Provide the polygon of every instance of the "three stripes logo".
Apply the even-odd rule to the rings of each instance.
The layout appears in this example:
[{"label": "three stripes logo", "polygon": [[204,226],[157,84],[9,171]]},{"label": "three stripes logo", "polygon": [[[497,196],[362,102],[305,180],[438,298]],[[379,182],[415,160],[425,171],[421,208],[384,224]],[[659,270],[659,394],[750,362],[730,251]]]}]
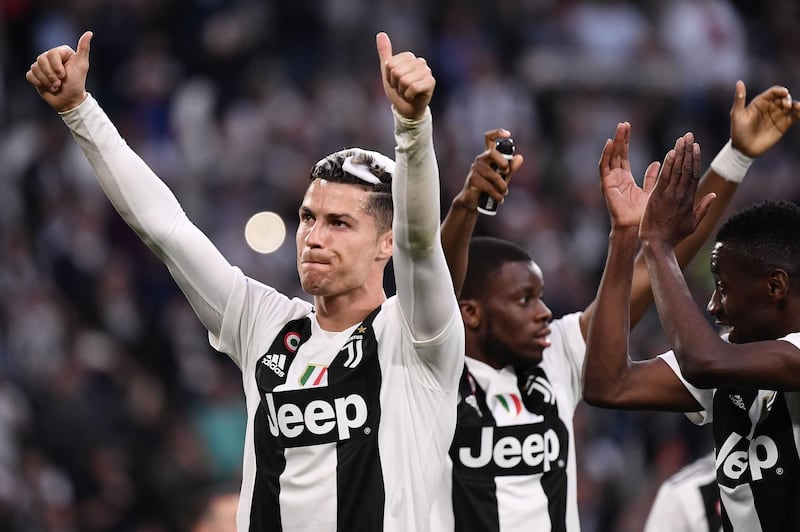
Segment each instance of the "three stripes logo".
[{"label": "three stripes logo", "polygon": [[275,374],[282,378],[285,376],[285,372],[286,354],[270,354],[265,356],[261,359],[261,363],[265,365],[271,369]]}]

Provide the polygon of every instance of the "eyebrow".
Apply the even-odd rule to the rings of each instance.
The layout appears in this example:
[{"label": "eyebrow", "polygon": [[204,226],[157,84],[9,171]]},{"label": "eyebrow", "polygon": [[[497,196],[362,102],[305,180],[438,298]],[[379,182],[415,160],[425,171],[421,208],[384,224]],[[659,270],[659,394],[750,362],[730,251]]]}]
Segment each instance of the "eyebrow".
[{"label": "eyebrow", "polygon": [[[355,217],[350,214],[346,213],[329,213],[324,216],[327,220],[340,221],[347,221],[357,223],[358,221]],[[311,209],[303,204],[299,210],[299,215],[309,215],[313,217],[318,217],[316,213]]]}]

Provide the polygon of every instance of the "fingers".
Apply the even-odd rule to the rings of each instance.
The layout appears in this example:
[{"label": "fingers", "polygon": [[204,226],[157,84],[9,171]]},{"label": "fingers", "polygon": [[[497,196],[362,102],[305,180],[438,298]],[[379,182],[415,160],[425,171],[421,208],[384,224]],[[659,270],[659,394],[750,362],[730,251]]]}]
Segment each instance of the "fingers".
[{"label": "fingers", "polygon": [[694,227],[696,228],[700,223],[708,212],[711,205],[716,198],[716,193],[712,192],[704,196],[700,201],[695,207],[693,211],[693,215]]},{"label": "fingers", "polygon": [[614,169],[621,168],[630,171],[629,153],[630,131],[630,123],[626,122],[620,122],[617,126],[613,140],[609,138],[604,145],[598,165],[601,173],[601,176]]},{"label": "fingers", "polygon": [[88,61],[90,49],[90,43],[93,36],[93,32],[89,31],[85,31],[79,39],[76,52],[78,56],[81,60],[86,60]]},{"label": "fingers", "polygon": [[465,184],[465,189],[470,189],[474,191],[476,199],[480,193],[486,193],[496,201],[501,204],[508,191],[508,182],[491,163],[491,158],[486,154],[482,154],[475,159],[471,166],[470,171]]},{"label": "fingers", "polygon": [[385,76],[389,86],[395,89],[397,93],[402,95],[405,100],[410,101],[417,95],[428,90],[433,78],[430,70],[425,59],[417,57],[412,52],[404,52],[391,57],[385,64]]},{"label": "fingers", "polygon": [[509,138],[511,135],[509,131],[501,128],[495,129],[486,131],[484,135],[485,145],[485,150],[490,150],[494,148],[496,140],[499,138]]},{"label": "fingers", "polygon": [[652,161],[645,170],[643,186],[643,191],[649,195],[654,189],[656,185],[658,179],[659,171],[661,167],[661,163],[657,161]]},{"label": "fingers", "polygon": [[515,154],[512,158],[508,172],[506,174],[506,181],[510,180],[511,175],[515,173],[522,165],[524,161],[523,155]]},{"label": "fingers", "polygon": [[791,96],[790,91],[785,86],[775,85],[766,90],[757,96],[757,98],[762,98],[774,102],[778,102],[780,106],[787,109],[791,109]]},{"label": "fingers", "polygon": [[55,92],[61,87],[61,81],[64,77],[66,73],[63,64],[74,52],[67,46],[61,46],[49,50],[39,55],[36,60],[31,66],[29,71],[38,82],[37,88],[50,91]]},{"label": "fingers", "polygon": [[614,145],[615,157],[612,158],[611,165],[616,168],[622,168],[626,170],[630,170],[630,162],[629,155],[631,139],[631,126],[629,122],[623,122],[617,125],[617,131],[614,137]]},{"label": "fingers", "polygon": [[402,95],[405,100],[410,102],[414,100],[417,96],[431,91],[435,82],[431,73],[431,69],[427,66],[427,62],[423,58],[418,58],[412,70],[405,75],[399,78],[397,82],[397,91]]},{"label": "fingers", "polygon": [[685,141],[684,137],[679,137],[676,141],[673,151],[673,156],[668,177],[669,181],[665,183],[667,186],[672,185],[676,185],[679,183],[683,168],[683,162],[685,154]]},{"label": "fingers", "polygon": [[392,56],[392,45],[388,35],[384,32],[379,32],[376,36],[376,44],[382,71],[385,67],[386,63]]},{"label": "fingers", "polygon": [[731,110],[731,115],[737,114],[742,112],[745,110],[746,92],[746,88],[743,81],[738,80],[735,85],[735,89],[734,98]]},{"label": "fingers", "polygon": [[58,92],[67,75],[66,64],[75,58],[79,60],[88,62],[90,47],[90,42],[93,35],[92,31],[87,31],[79,39],[77,52],[68,46],[64,45],[53,48],[39,55],[26,75],[26,79],[40,91]]},{"label": "fingers", "polygon": [[605,175],[610,172],[610,164],[614,143],[611,139],[607,139],[603,148],[600,159],[598,163],[598,167],[600,172],[601,177]]},{"label": "fingers", "polygon": [[[693,133],[689,132],[676,140],[675,147],[666,155],[656,184],[652,187],[659,190],[659,194],[669,194],[681,201],[685,198],[694,198],[701,173],[701,150],[699,144],[694,142]],[[652,162],[647,171],[651,172]],[[647,172],[644,178],[648,179]]]}]

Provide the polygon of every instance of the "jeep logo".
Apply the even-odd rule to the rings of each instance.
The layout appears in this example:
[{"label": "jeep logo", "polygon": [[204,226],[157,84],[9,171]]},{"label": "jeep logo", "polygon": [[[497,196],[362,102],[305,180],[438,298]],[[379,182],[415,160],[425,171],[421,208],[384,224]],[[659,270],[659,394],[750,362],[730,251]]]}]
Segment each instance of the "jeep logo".
[{"label": "jeep logo", "polygon": [[[773,439],[764,435],[758,436],[751,441],[744,440],[742,436],[733,431],[728,437],[719,450],[716,461],[717,467],[728,480],[738,481],[749,468],[751,480],[755,481],[763,479],[763,471],[776,465],[779,457],[778,448]],[[746,445],[746,449],[741,448]]]},{"label": "jeep logo", "polygon": [[[550,471],[554,465],[558,467],[563,467],[565,463],[564,459],[559,460],[561,452],[561,445],[557,433],[551,427],[543,432],[529,433],[525,435],[508,432],[509,427],[500,427],[486,426],[481,428],[478,447],[462,446],[457,449],[457,461],[465,468],[477,469],[487,467],[491,469],[499,469],[498,474],[532,474]],[[506,429],[505,434],[495,437],[495,429]]]},{"label": "jeep logo", "polygon": [[[284,438],[286,446],[297,446],[331,442],[350,439],[352,429],[361,428],[367,422],[368,410],[364,398],[357,394],[350,394],[343,397],[337,397],[330,401],[318,398],[313,399],[304,404],[296,404],[289,401],[276,405],[274,393],[265,393],[264,396],[269,429],[272,436]],[[370,429],[365,428],[365,433]]]}]

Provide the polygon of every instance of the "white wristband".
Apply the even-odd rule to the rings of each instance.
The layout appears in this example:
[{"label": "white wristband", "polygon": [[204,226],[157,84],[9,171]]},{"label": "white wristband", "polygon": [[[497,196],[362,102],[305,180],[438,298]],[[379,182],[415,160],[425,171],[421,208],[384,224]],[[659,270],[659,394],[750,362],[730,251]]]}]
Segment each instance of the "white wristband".
[{"label": "white wristband", "polygon": [[730,139],[719,152],[711,163],[711,169],[729,182],[737,183],[741,183],[754,159],[744,154],[732,146]]}]

